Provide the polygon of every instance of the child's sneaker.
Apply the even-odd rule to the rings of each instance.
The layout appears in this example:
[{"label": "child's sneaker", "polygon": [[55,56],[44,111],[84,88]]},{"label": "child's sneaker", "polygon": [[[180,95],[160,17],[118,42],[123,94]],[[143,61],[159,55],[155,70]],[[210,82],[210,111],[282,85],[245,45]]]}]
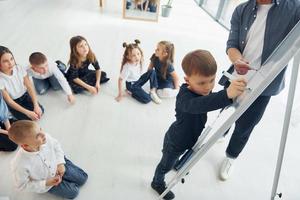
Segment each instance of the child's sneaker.
[{"label": "child's sneaker", "polygon": [[226,140],[225,136],[226,135],[222,136],[217,140],[217,143],[224,143]]},{"label": "child's sneaker", "polygon": [[[167,189],[165,185],[155,185],[152,181],[151,186],[153,190],[154,190],[160,195]],[[173,192],[171,191],[170,191],[162,198],[166,200],[171,200],[175,198],[175,196]]]},{"label": "child's sneaker", "polygon": [[160,104],[162,101],[161,100],[158,96],[155,91],[151,91],[150,94],[150,96],[154,103],[155,102],[156,104]]},{"label": "child's sneaker", "polygon": [[232,174],[234,161],[235,159],[230,158],[226,157],[223,161],[220,169],[220,173],[219,176],[222,181],[226,181],[230,176]]}]

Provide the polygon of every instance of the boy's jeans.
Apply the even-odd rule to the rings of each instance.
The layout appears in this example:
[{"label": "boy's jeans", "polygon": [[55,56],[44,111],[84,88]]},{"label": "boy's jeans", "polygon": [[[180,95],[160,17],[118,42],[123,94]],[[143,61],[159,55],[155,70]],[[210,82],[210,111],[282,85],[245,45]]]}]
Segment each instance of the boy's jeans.
[{"label": "boy's jeans", "polygon": [[47,90],[51,87],[53,90],[57,90],[61,89],[61,85],[60,84],[54,75],[53,75],[48,78],[44,79],[39,79],[32,77],[34,84],[36,90],[39,95],[45,94]]},{"label": "boy's jeans", "polygon": [[185,151],[183,151],[174,145],[170,140],[168,132],[167,132],[164,139],[163,150],[162,149],[163,155],[160,162],[157,167],[153,178],[153,184],[157,186],[164,186],[165,184],[165,180],[164,182],[165,176],[165,174],[169,172],[172,169],[179,158]]},{"label": "boy's jeans", "polygon": [[79,193],[79,187],[83,185],[87,180],[88,179],[88,175],[80,168],[75,165],[69,160],[65,158],[66,163],[65,166],[66,171],[62,178],[62,182],[57,186],[52,187],[48,192],[55,195],[65,198],[70,199],[74,199]]}]

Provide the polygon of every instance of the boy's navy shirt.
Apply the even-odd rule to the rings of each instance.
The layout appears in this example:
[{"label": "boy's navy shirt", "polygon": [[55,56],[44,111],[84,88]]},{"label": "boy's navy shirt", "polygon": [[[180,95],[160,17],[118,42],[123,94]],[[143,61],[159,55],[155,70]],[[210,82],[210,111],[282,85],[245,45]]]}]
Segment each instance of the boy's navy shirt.
[{"label": "boy's navy shirt", "polygon": [[215,93],[211,93],[207,96],[203,96],[195,93],[188,88],[188,84],[183,84],[180,88],[180,90],[176,98],[176,109],[175,107],[176,115],[176,121],[172,123],[167,133],[171,142],[176,146],[178,150],[183,151],[190,148],[197,142],[198,138],[203,130],[207,121],[207,112],[223,108],[231,104],[232,100],[228,98],[226,90],[222,90]]}]

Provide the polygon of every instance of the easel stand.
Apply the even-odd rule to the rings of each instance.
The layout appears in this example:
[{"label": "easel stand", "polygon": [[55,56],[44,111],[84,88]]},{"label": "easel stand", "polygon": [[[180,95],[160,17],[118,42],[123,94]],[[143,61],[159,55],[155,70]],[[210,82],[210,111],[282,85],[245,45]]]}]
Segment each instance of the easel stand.
[{"label": "easel stand", "polygon": [[[262,93],[285,67],[300,49],[300,22],[299,22],[269,57],[253,77],[249,81],[248,86],[251,90],[247,90],[239,97],[235,101],[232,105],[224,109],[217,119],[213,122],[211,126],[207,126],[203,131],[197,142],[192,149],[192,151],[187,151],[188,155],[183,156],[184,160],[181,164],[182,166],[174,177],[170,181],[167,185],[167,189],[159,196],[159,200],[163,199],[164,196],[180,181],[184,182],[184,178],[192,168],[201,158],[235,122]],[[272,194],[276,194],[278,179],[280,171],[286,138],[286,135],[283,139],[280,149],[279,161],[277,165],[275,179],[276,187],[274,187]],[[294,94],[290,93],[289,98],[285,124],[284,133],[287,133],[292,104],[293,102]],[[290,92],[295,90],[298,68],[293,66],[293,76],[291,82]],[[211,137],[204,143],[204,140],[210,133]]]},{"label": "easel stand", "polygon": [[287,102],[285,115],[284,122],[281,139],[279,151],[277,161],[276,169],[274,177],[272,191],[271,196],[271,200],[274,200],[277,195],[280,199],[282,195],[282,193],[277,193],[278,184],[282,165],[285,149],[288,132],[293,104],[296,88],[298,74],[300,61],[300,50],[294,58],[293,66],[290,83]]}]

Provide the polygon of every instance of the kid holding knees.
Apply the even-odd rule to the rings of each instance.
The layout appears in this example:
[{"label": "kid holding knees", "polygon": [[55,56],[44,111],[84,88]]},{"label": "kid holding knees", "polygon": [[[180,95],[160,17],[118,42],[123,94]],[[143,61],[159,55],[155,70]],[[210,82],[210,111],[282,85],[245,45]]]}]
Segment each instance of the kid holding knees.
[{"label": "kid holding knees", "polygon": [[0,151],[13,151],[17,149],[18,145],[11,141],[8,137],[8,130],[10,127],[10,123],[8,113],[8,109],[6,104],[2,96],[2,94],[0,91]]},{"label": "kid holding knees", "polygon": [[64,153],[58,141],[47,134],[40,128],[36,122],[25,120],[21,120],[12,124],[12,125],[8,132],[9,138],[20,146],[20,147],[15,157],[12,161],[12,170],[16,188],[21,191],[27,191],[39,193],[44,193],[48,192],[61,197],[69,199],[73,199],[78,195],[80,186],[82,186],[88,180],[88,175],[80,168],[74,164],[64,156]]},{"label": "kid holding knees", "polygon": [[[212,55],[207,50],[196,50],[189,53],[183,58],[182,67],[185,74],[185,78],[186,83],[182,84],[179,92],[176,98],[176,121],[172,123],[172,124],[165,135],[163,144],[162,157],[156,168],[154,176],[152,181],[151,186],[158,194],[162,194],[166,190],[165,176],[174,166],[179,157],[185,153],[185,151],[191,149],[197,141],[201,133],[205,126],[207,119],[207,112],[223,108],[231,104],[233,99],[242,94],[246,86],[245,80],[241,78],[239,79],[233,80],[228,88],[217,92],[212,92],[214,87],[217,68],[217,65]],[[164,199],[172,199],[175,197],[174,193],[171,191],[164,196]]]},{"label": "kid holding knees", "polygon": [[176,97],[177,94],[179,89],[179,79],[177,74],[174,69],[173,65],[174,57],[174,44],[170,42],[166,41],[160,41],[157,45],[157,47],[155,51],[155,55],[154,53],[151,58],[151,62],[149,66],[149,70],[154,68],[155,70],[157,75],[158,87],[157,93],[160,98],[171,98]]},{"label": "kid holding knees", "polygon": [[[141,49],[138,45],[140,42],[139,40],[135,40],[135,43],[127,44],[123,42],[123,46],[125,49],[121,66],[121,70],[120,76],[118,80],[118,95],[115,99],[119,102],[123,98],[122,91],[122,87],[123,81],[126,81],[126,88],[133,98],[140,102],[145,104],[150,102],[152,100],[158,104],[162,102],[156,93],[157,85],[157,80],[155,72],[153,69],[147,71],[146,73],[142,74],[143,64],[143,53]],[[150,80],[150,94],[144,91],[145,90],[141,87]]]},{"label": "kid holding knees", "polygon": [[0,46],[0,88],[2,92],[4,100],[5,100],[8,106],[10,111],[15,118],[19,120],[24,119],[39,120],[44,112],[43,107],[38,103],[35,91],[34,90],[33,85],[28,76],[25,69],[15,63],[15,60],[11,51],[7,47]]},{"label": "kid holding knees", "polygon": [[[100,70],[100,67],[95,55],[91,49],[87,41],[84,37],[80,36],[75,36],[70,39],[70,52],[71,50],[69,61],[70,66],[66,74],[67,79],[72,89],[75,94],[80,93],[86,90],[93,95],[99,93],[100,89],[100,84],[110,81],[107,77],[105,72]],[[96,70],[90,70],[89,67],[90,63],[94,68]]]},{"label": "kid holding knees", "polygon": [[54,90],[58,90],[62,88],[66,94],[67,95],[67,99],[72,105],[75,101],[75,98],[69,85],[63,73],[66,69],[59,69],[56,65],[52,65],[55,63],[48,64],[48,61],[46,57],[43,53],[37,52],[35,52],[30,55],[29,59],[30,65],[29,69],[27,71],[30,76],[32,76],[33,82],[36,90],[38,94],[43,95],[41,94],[45,94],[50,87]]}]

